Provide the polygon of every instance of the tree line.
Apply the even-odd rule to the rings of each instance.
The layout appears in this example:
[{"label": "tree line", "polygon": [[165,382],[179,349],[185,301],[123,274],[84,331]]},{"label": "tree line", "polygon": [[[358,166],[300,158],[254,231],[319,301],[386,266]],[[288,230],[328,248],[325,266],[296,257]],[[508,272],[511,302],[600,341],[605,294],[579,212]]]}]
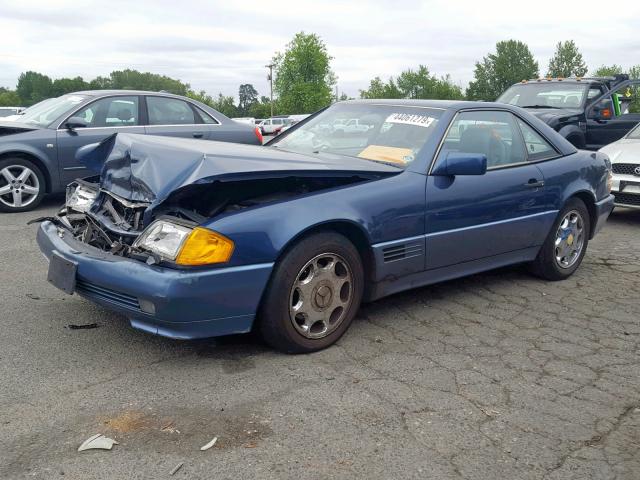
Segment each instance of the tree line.
[{"label": "tree line", "polygon": [[[240,84],[237,97],[222,95],[212,96],[203,90],[196,91],[187,83],[163,75],[130,69],[115,71],[86,82],[82,77],[53,79],[42,73],[31,71],[20,74],[15,90],[0,87],[0,106],[30,106],[42,100],[72,92],[91,89],[129,89],[168,92],[189,97],[202,102],[230,117],[247,116],[262,118],[270,117],[272,107],[275,114],[311,113],[335,101],[349,99],[344,93],[337,98],[333,91],[338,79],[331,68],[331,57],[325,44],[318,35],[301,32],[294,36],[283,52],[276,52],[272,60],[274,67],[273,85],[275,97],[273,106],[269,97],[262,95],[250,84]],[[453,82],[450,75],[435,76],[425,64],[406,69],[396,76],[384,80],[378,76],[370,80],[368,88],[359,91],[360,98],[481,100],[492,101],[511,85],[522,80],[540,77],[539,65],[526,43],[515,40],[497,42],[495,50],[475,63],[473,79],[465,90]],[[589,70],[575,42],[569,40],[557,43],[554,55],[550,60],[545,76],[566,78],[586,76]],[[594,69],[592,76],[607,76],[627,72],[631,78],[640,78],[640,64],[625,71],[620,65],[614,64]]]}]

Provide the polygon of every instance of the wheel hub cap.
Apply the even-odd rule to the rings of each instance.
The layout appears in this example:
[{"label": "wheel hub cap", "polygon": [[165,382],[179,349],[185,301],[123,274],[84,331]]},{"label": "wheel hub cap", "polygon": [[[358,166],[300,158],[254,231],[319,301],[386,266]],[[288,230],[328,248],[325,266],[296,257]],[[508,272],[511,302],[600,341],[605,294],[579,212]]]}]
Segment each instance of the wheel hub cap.
[{"label": "wheel hub cap", "polygon": [[564,216],[558,227],[555,243],[555,257],[557,265],[561,268],[569,268],[573,266],[580,257],[584,244],[585,236],[584,221],[581,214],[577,210],[572,210]]},{"label": "wheel hub cap", "polygon": [[331,253],[325,253],[317,256],[307,262],[299,271],[291,288],[289,299],[289,310],[290,320],[296,331],[306,338],[315,339],[322,338],[328,335],[339,327],[346,317],[353,299],[353,278],[351,270],[347,263],[341,256]]}]

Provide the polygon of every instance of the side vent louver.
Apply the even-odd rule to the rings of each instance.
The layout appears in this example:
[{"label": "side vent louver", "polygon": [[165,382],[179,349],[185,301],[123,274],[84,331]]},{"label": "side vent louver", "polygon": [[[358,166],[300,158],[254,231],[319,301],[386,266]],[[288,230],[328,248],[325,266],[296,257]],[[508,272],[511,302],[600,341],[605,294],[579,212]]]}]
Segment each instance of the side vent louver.
[{"label": "side vent louver", "polygon": [[421,243],[415,242],[417,243],[412,243],[390,246],[383,249],[383,261],[386,263],[405,259],[413,257],[420,256],[422,253],[423,248]]}]

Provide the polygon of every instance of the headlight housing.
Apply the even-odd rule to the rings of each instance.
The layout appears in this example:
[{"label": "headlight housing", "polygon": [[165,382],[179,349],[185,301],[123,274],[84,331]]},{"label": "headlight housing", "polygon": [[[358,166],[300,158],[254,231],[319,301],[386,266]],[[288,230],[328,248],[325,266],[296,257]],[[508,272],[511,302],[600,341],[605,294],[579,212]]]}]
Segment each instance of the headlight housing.
[{"label": "headlight housing", "polygon": [[146,229],[134,243],[134,247],[157,254],[164,260],[172,261],[179,265],[188,265],[193,266],[228,262],[234,250],[234,244],[231,240],[216,232],[202,227],[193,228],[166,220],[157,220]]},{"label": "headlight housing", "polygon": [[66,205],[67,209],[71,209],[80,212],[87,212],[96,198],[98,193],[97,189],[92,188],[86,185],[78,183],[74,183],[67,186],[66,193]]}]

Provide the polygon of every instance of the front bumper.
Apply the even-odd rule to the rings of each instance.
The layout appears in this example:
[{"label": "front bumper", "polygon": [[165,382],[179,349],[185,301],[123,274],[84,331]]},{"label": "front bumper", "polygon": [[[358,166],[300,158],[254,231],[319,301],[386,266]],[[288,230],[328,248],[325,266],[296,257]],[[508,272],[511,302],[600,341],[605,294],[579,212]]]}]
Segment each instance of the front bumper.
[{"label": "front bumper", "polygon": [[619,174],[614,174],[612,193],[615,197],[615,206],[639,209],[640,207],[640,178],[636,176]]},{"label": "front bumper", "polygon": [[248,332],[251,327],[263,292],[274,264],[270,263],[224,268],[219,268],[180,270],[151,265],[135,260],[116,256],[85,244],[74,239],[69,232],[56,226],[51,221],[44,221],[37,232],[37,242],[44,255],[50,260],[54,253],[77,264],[75,292],[88,299],[127,316],[133,327],[155,334],[171,338],[192,339]]},{"label": "front bumper", "polygon": [[595,222],[591,232],[591,239],[599,232],[606,222],[610,214],[614,207],[614,195],[611,194],[603,199],[595,203]]}]

